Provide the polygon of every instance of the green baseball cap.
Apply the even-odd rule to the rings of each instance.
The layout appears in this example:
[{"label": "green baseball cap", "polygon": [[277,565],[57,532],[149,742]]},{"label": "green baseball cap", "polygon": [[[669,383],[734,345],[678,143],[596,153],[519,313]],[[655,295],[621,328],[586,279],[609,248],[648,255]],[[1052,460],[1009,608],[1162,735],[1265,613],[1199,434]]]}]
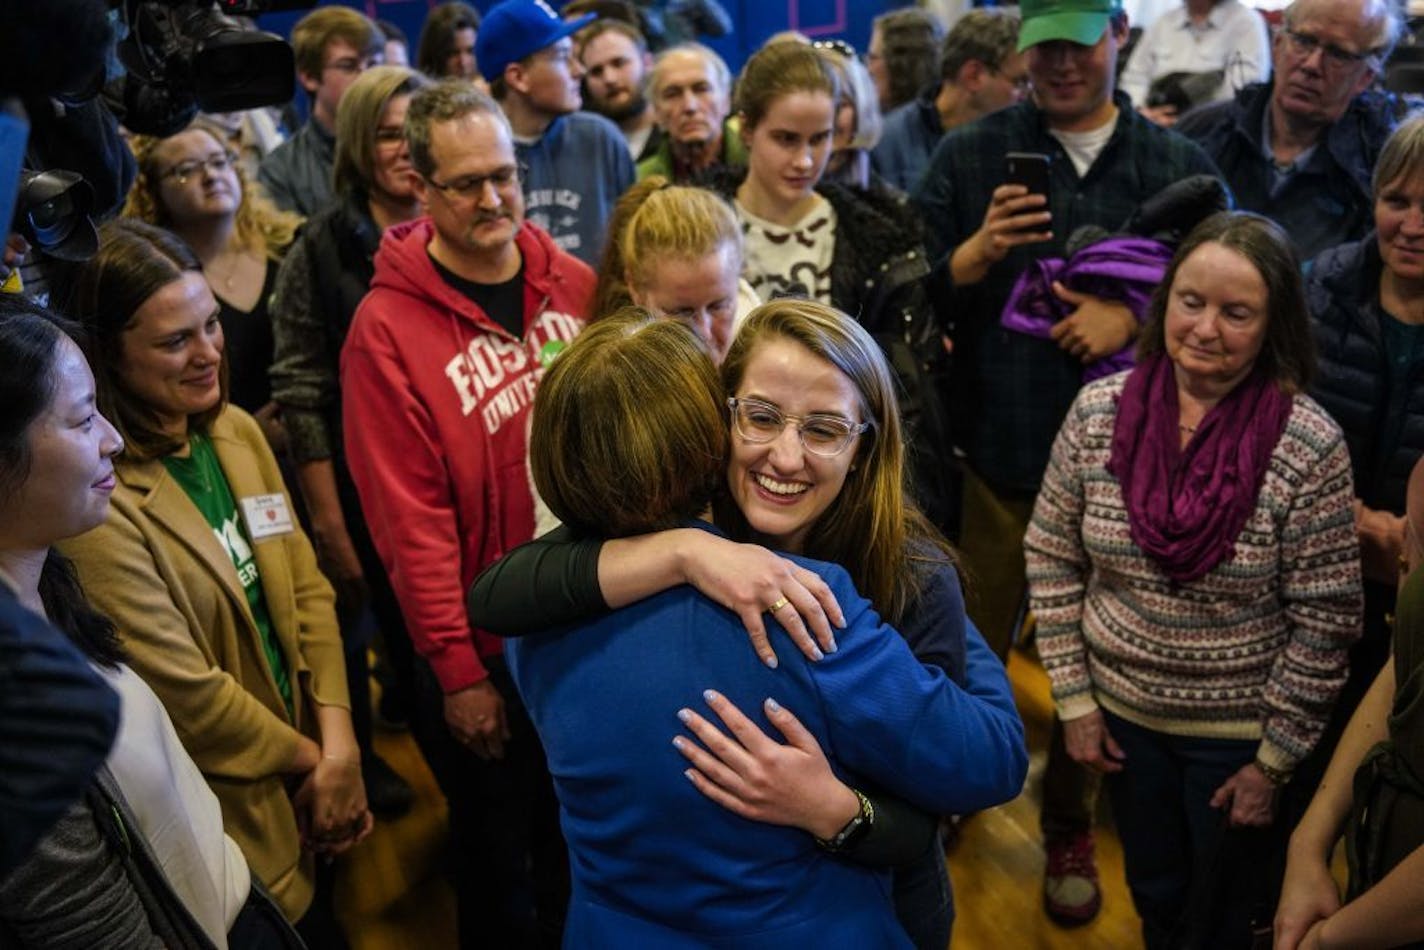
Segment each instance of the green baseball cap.
[{"label": "green baseball cap", "polygon": [[1087,46],[1095,45],[1103,34],[1112,15],[1122,9],[1121,0],[1022,0],[1020,7],[1021,23],[1018,46],[1020,52],[1043,42],[1065,40]]}]

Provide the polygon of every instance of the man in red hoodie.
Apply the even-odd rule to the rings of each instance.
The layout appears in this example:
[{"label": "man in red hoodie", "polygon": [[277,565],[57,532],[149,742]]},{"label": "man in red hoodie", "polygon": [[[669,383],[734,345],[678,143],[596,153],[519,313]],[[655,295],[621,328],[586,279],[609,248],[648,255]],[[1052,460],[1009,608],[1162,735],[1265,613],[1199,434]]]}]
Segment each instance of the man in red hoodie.
[{"label": "man in red hoodie", "polygon": [[[536,946],[557,933],[567,895],[567,871],[553,792],[537,737],[508,675],[498,638],[468,625],[463,593],[479,570],[534,534],[536,501],[526,465],[528,420],[534,389],[549,360],[579,332],[595,278],[588,266],[558,249],[546,232],[524,221],[524,201],[510,128],[498,105],[465,81],[445,81],[415,93],[404,126],[419,195],[430,216],[387,230],[377,254],[371,290],[357,310],[342,353],[343,429],[351,470],[375,544],[392,580],[417,652],[417,699],[412,728],[449,804],[461,946]],[[541,938],[533,930],[536,905]]]}]

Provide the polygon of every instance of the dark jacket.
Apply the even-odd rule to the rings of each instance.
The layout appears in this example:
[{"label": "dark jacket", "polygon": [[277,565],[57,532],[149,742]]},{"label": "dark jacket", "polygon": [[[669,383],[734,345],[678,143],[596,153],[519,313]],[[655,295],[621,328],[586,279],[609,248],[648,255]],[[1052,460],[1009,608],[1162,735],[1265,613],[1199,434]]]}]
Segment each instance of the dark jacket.
[{"label": "dark jacket", "polygon": [[335,141],[334,137],[319,126],[314,119],[310,119],[286,142],[280,145],[261,161],[258,178],[259,182],[280,208],[304,215],[312,215],[331,202],[333,194],[332,175]]},{"label": "dark jacket", "polygon": [[1368,91],[1354,98],[1340,119],[1332,125],[1307,162],[1278,192],[1272,193],[1274,165],[1263,153],[1262,127],[1274,86],[1268,82],[1245,86],[1234,99],[1192,110],[1174,129],[1199,143],[1218,167],[1235,196],[1238,207],[1266,215],[1281,224],[1293,238],[1303,260],[1310,260],[1327,248],[1361,237],[1372,225],[1371,175],[1380,151],[1407,106],[1395,95]]},{"label": "dark jacket", "polygon": [[1320,362],[1319,375],[1310,392],[1342,427],[1350,451],[1356,493],[1368,507],[1403,514],[1408,477],[1415,463],[1424,453],[1424,361],[1411,365],[1404,400],[1390,400],[1387,359],[1382,334],[1378,292],[1382,263],[1373,231],[1363,239],[1324,251],[1316,260],[1306,281],[1306,293]]},{"label": "dark jacket", "polygon": [[[923,282],[929,271],[919,219],[905,194],[886,188],[855,189],[823,182],[815,188],[835,209],[837,232],[831,262],[831,303],[858,321],[875,336],[895,372],[917,500],[934,523],[946,526],[952,512],[950,474],[955,469],[943,392],[947,390],[948,363]],[[712,170],[699,180],[731,202],[746,173],[746,168]]]},{"label": "dark jacket", "polygon": [[273,399],[280,405],[296,463],[340,457],[342,444],[339,381],[339,355],[356,308],[367,293],[374,271],[374,258],[382,233],[370,215],[364,195],[354,194],[343,198],[309,219],[281,265],[270,309],[274,336],[274,359],[271,371]]},{"label": "dark jacket", "polygon": [[913,100],[894,109],[885,117],[881,138],[871,153],[872,169],[890,184],[907,191],[915,186],[929,164],[931,155],[945,131],[935,102],[940,86],[937,82],[926,88]]}]

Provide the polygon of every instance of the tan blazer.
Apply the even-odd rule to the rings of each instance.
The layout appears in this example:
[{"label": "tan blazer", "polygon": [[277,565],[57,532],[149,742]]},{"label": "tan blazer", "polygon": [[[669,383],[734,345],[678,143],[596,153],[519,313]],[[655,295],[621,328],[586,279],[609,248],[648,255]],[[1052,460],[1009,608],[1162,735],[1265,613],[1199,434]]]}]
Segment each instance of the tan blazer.
[{"label": "tan blazer", "polygon": [[[318,569],[313,549],[301,529],[252,543],[269,614],[292,682],[295,718],[288,715],[265,656],[259,634],[233,564],[204,517],[160,461],[132,462],[119,458],[115,465],[118,482],[105,524],[61,546],[76,564],[83,587],[96,606],[115,621],[132,666],[163,701],[182,741],[220,800],[226,832],[238,843],[255,872],[292,921],[304,914],[312,899],[314,862],[301,852],[295,816],[285,789],[283,772],[295,754],[299,731],[317,739],[314,704],[350,707],[332,590]],[[277,464],[254,419],[238,408],[228,407],[212,425],[211,438],[234,499],[285,491]]]}]

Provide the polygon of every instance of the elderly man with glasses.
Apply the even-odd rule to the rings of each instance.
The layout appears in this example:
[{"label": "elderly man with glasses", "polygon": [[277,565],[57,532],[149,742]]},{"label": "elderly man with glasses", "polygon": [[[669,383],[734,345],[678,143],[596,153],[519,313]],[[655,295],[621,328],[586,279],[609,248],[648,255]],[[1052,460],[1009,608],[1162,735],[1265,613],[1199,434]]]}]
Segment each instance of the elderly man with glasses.
[{"label": "elderly man with glasses", "polygon": [[1233,100],[1196,109],[1180,121],[1175,129],[1200,143],[1216,163],[1236,197],[1239,207],[1272,217],[1290,233],[1305,261],[1322,250],[1363,236],[1372,224],[1371,172],[1386,139],[1407,108],[1393,96],[1370,89],[1398,35],[1400,26],[1387,0],[1297,0],[1286,10],[1284,24],[1273,41],[1273,81],[1246,87]]},{"label": "elderly man with glasses", "polygon": [[358,307],[341,354],[342,417],[347,461],[374,544],[389,576],[417,654],[412,729],[450,807],[452,873],[462,947],[556,946],[567,894],[567,867],[554,794],[538,739],[507,671],[501,640],[469,625],[463,593],[480,569],[536,533],[536,501],[526,462],[530,407],[545,366],[581,330],[595,275],[525,217],[523,179],[509,122],[499,105],[464,79],[448,79],[413,94],[403,123],[419,200],[429,216],[389,227],[376,254],[372,289]]}]

